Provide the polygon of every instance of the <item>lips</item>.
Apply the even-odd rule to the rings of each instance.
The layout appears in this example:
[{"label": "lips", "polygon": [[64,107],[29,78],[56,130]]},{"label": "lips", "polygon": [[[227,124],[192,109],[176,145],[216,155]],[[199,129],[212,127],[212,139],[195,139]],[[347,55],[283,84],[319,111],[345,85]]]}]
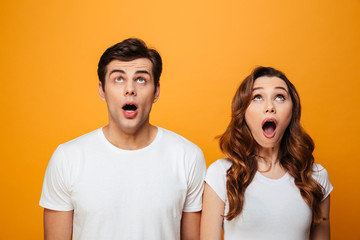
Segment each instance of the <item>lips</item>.
[{"label": "lips", "polygon": [[123,110],[123,112],[126,118],[134,118],[136,116],[138,107],[135,103],[131,102],[128,102],[124,104],[122,108]]},{"label": "lips", "polygon": [[276,133],[277,123],[276,119],[272,118],[266,118],[262,123],[262,125],[263,133],[266,138],[270,138],[274,137],[275,133]]}]

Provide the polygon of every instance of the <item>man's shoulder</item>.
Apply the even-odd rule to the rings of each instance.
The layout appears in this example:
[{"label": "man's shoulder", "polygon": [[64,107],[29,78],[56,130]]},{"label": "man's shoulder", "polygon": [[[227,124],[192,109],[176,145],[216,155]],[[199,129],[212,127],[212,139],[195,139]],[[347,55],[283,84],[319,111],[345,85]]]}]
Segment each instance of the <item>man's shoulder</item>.
[{"label": "man's shoulder", "polygon": [[[198,146],[184,137],[178,134],[166,129],[159,128],[161,134],[162,134],[160,147],[162,152],[166,156],[170,159],[174,159],[176,162],[185,163],[181,164],[184,168],[184,169],[189,177],[188,173],[192,172],[193,174],[197,174],[200,176],[205,176],[206,169],[206,165],[203,152]],[[196,169],[197,170],[189,171],[192,169]]]},{"label": "man's shoulder", "polygon": [[182,136],[172,131],[159,127],[158,127],[161,132],[162,130],[163,140],[168,144],[170,144],[174,146],[175,147],[180,148],[180,147],[191,150],[197,150],[195,151],[201,150],[198,146],[189,140]]},{"label": "man's shoulder", "polygon": [[94,143],[99,137],[99,131],[101,131],[101,128],[95,130],[80,136],[76,138],[62,144],[60,145],[64,148],[69,149],[75,148],[84,147],[94,144]]}]

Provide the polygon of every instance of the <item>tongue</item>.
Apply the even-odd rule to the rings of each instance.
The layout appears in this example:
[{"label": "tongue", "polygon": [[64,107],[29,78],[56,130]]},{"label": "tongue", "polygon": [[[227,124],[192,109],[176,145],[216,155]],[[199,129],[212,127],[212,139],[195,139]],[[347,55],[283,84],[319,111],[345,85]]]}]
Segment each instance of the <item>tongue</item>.
[{"label": "tongue", "polygon": [[275,124],[273,123],[265,123],[264,127],[263,128],[264,131],[266,135],[271,135],[275,130]]}]

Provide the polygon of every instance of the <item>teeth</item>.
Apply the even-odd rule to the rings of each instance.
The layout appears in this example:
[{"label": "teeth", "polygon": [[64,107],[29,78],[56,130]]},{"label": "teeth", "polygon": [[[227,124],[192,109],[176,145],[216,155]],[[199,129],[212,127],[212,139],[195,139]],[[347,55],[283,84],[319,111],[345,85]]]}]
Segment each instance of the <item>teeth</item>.
[{"label": "teeth", "polygon": [[266,123],[274,123],[275,125],[275,121],[271,120],[264,122],[264,126]]},{"label": "teeth", "polygon": [[123,111],[124,110],[128,112],[132,112],[136,111],[137,107],[135,105],[131,104],[127,104],[123,107]]}]

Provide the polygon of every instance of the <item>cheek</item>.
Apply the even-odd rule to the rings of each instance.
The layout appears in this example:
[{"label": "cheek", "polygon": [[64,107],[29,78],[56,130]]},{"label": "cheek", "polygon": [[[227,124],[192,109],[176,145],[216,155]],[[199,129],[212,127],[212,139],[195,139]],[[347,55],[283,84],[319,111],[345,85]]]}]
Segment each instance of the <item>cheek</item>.
[{"label": "cheek", "polygon": [[286,126],[287,128],[292,118],[292,104],[288,106],[286,107],[288,108],[284,109],[282,116],[282,118],[286,124]]},{"label": "cheek", "polygon": [[253,133],[255,129],[256,125],[256,118],[257,114],[253,109],[249,108],[245,111],[245,119],[246,123],[248,126],[251,132]]}]

